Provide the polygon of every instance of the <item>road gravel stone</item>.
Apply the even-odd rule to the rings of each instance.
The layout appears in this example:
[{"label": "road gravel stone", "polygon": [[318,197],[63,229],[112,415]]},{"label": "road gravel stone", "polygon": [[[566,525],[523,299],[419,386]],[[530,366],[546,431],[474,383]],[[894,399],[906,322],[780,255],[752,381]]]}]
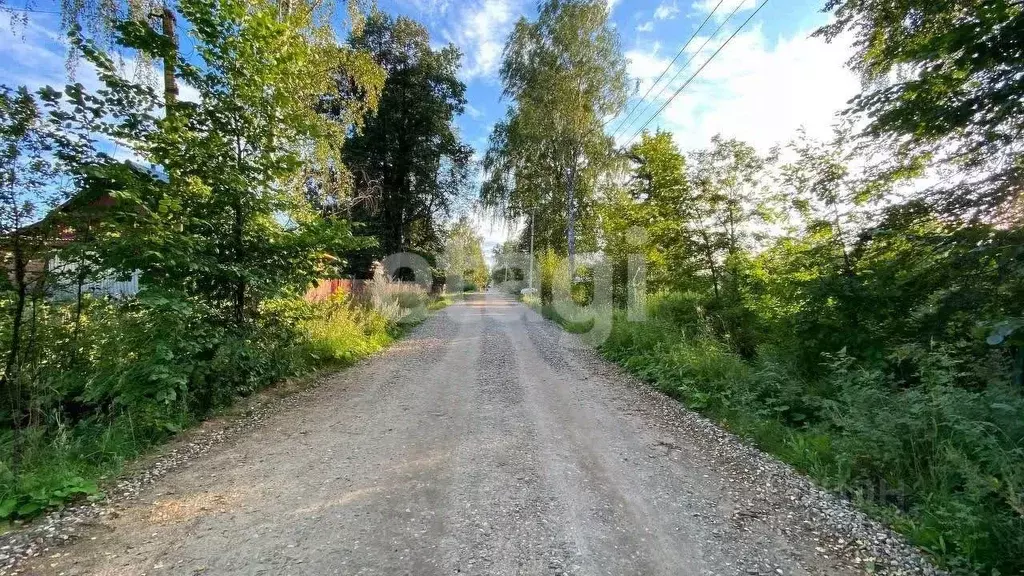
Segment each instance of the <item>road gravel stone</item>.
[{"label": "road gravel stone", "polygon": [[936,575],[941,573],[897,535],[793,470],[601,359],[591,348],[506,296],[475,295],[434,315],[388,351],[324,380],[324,384],[283,400],[259,404],[242,418],[193,434],[143,470],[118,482],[106,502],[68,508],[0,539],[0,574],[310,574],[535,574],[838,575],[853,574]]}]

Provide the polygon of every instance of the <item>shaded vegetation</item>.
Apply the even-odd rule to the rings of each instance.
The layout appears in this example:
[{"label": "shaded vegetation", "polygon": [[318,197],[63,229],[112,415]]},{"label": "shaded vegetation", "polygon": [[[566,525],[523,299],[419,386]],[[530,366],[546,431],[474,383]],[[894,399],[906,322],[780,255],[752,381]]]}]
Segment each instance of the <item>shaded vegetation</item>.
[{"label": "shaded vegetation", "polygon": [[[575,263],[562,239],[537,234],[539,297],[524,295],[528,303],[652,384],[750,439],[891,524],[956,574],[1024,574],[1024,225],[1020,208],[1022,43],[1020,3],[834,0],[825,3],[837,18],[818,33],[827,39],[852,32],[857,50],[850,64],[868,82],[825,140],[802,133],[782,146],[763,151],[739,140],[717,135],[702,150],[680,151],[668,132],[646,133],[620,150],[592,148],[587,194],[577,196],[580,236],[602,252],[598,258]],[[556,163],[535,161],[561,149],[560,137],[519,127],[530,90],[546,85],[521,74],[533,61],[518,54],[522,39],[514,35],[505,51],[506,92],[518,99],[507,122],[494,127],[481,200],[515,218],[526,216],[536,199],[564,199],[563,182],[545,171]],[[577,2],[544,2],[530,41],[553,43],[544,24],[573,17]],[[560,66],[587,65],[565,58],[541,67],[554,77],[574,75]],[[595,53],[617,62],[615,43],[591,39]],[[577,100],[593,117],[606,114],[600,101]],[[527,225],[510,251],[524,251],[532,233]]]},{"label": "shaded vegetation", "polygon": [[16,470],[9,459],[0,470],[0,513],[5,517],[28,517],[77,496],[100,496],[98,479],[116,474],[124,463],[216,411],[275,382],[317,369],[345,366],[386,346],[400,333],[398,324],[377,312],[343,298],[317,304],[291,299],[268,301],[262,304],[259,319],[245,338],[208,322],[209,309],[149,292],[136,300],[121,302],[86,297],[79,312],[73,304],[38,304],[33,316],[39,348],[37,360],[24,369],[22,380],[30,384],[31,404],[19,435],[8,429],[0,437],[3,454],[19,453]]},{"label": "shaded vegetation", "polygon": [[[321,2],[179,0],[152,14],[110,14],[109,29],[115,49],[164,66],[162,90],[119,69],[117,60],[73,25],[67,42],[97,71],[101,86],[93,92],[76,83],[31,94],[25,88],[0,89],[0,241],[6,269],[0,288],[0,334],[5,360],[0,378],[0,519],[25,519],[74,499],[100,497],[100,480],[116,473],[124,462],[214,412],[273,383],[318,369],[344,366],[384,348],[407,326],[446,303],[431,296],[432,282],[402,283],[366,263],[361,275],[372,276],[363,290],[310,303],[304,295],[319,280],[340,278],[354,259],[391,245],[392,233],[365,224],[382,204],[370,166],[376,157],[363,130],[377,134],[382,122],[415,124],[444,140],[447,147],[430,146],[408,160],[404,180],[417,186],[395,202],[406,203],[410,192],[431,206],[403,222],[422,231],[424,258],[436,263],[449,232],[444,220],[464,184],[464,149],[449,125],[463,104],[463,86],[455,77],[460,55],[452,48],[433,51],[421,26],[372,12],[368,19],[349,3],[350,41],[340,45]],[[173,26],[156,26],[170,12],[186,26],[194,51],[183,59]],[[396,90],[415,92],[419,108],[395,106]],[[187,84],[199,95],[193,102],[178,99],[178,83]],[[113,157],[118,146],[133,158],[130,162]]]}]

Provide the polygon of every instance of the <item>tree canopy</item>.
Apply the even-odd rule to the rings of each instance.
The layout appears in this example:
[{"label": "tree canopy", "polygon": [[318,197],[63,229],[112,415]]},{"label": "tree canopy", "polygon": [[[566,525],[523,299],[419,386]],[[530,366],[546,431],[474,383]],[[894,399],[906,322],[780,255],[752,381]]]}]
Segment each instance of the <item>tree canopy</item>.
[{"label": "tree canopy", "polygon": [[856,52],[850,64],[868,81],[868,88],[854,100],[850,112],[868,117],[865,135],[886,155],[895,152],[894,165],[887,168],[890,173],[920,173],[923,167],[934,166],[940,181],[929,189],[930,201],[945,214],[958,218],[1020,222],[1021,214],[1020,198],[1024,161],[1020,135],[1024,129],[1024,103],[1019,96],[1024,89],[1024,6],[1012,0],[960,0],[937,2],[926,0],[829,0],[824,7],[836,18],[816,33],[831,40],[845,33],[854,35]]},{"label": "tree canopy", "polygon": [[[541,3],[537,20],[519,19],[505,47],[501,72],[504,97],[512,101],[504,120],[495,125],[484,160],[485,179],[481,194],[483,205],[512,220],[536,210],[537,236],[542,245],[567,251],[571,260],[576,248],[577,227],[593,231],[592,199],[599,175],[613,160],[614,142],[603,131],[605,119],[615,114],[624,105],[627,91],[626,66],[617,32],[610,24],[606,2],[581,0],[551,0]],[[586,243],[590,249],[596,247],[593,235]]]},{"label": "tree canopy", "polygon": [[467,190],[472,151],[461,139],[453,123],[454,117],[462,113],[465,105],[465,86],[457,77],[461,56],[458,49],[451,45],[434,50],[425,27],[405,17],[394,18],[376,10],[371,13],[362,29],[348,41],[353,50],[368,52],[387,74],[378,109],[366,119],[362,129],[346,142],[344,160],[354,177],[355,193],[362,198],[348,213],[360,227],[360,232],[377,237],[380,244],[353,264],[352,273],[366,272],[366,260],[404,251],[412,251],[427,255],[440,253],[444,238],[443,221],[450,217]]}]

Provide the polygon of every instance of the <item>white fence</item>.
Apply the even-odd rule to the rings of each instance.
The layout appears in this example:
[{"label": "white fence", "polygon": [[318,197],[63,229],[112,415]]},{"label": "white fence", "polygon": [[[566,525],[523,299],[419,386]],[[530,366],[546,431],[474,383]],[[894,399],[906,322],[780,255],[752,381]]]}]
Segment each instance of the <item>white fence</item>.
[{"label": "white fence", "polygon": [[[121,280],[112,275],[101,277],[92,281],[84,282],[81,287],[81,292],[101,296],[108,296],[121,298],[133,296],[139,292],[139,271],[134,271],[129,279]],[[77,266],[72,262],[64,262],[56,257],[49,262],[48,267],[51,271],[59,272],[61,279],[54,287],[51,294],[52,298],[56,300],[76,299],[79,288],[73,278],[73,273]]]}]

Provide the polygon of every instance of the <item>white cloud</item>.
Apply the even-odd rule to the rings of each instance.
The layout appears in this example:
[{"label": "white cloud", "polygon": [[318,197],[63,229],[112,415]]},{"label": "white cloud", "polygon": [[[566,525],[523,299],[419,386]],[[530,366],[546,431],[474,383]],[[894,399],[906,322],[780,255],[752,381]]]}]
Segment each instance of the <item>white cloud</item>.
[{"label": "white cloud", "polygon": [[451,4],[450,0],[403,0],[403,3],[413,8],[426,15],[431,16],[435,14],[445,14]]},{"label": "white cloud", "polygon": [[515,238],[523,226],[520,222],[508,222],[503,219],[474,211],[469,217],[475,230],[481,237],[485,260],[490,267],[495,266],[495,259],[493,253],[493,249],[508,240]]},{"label": "white cloud", "polygon": [[200,102],[201,96],[198,90],[189,84],[183,82],[179,82],[179,100],[184,101],[198,103]]},{"label": "white cloud", "polygon": [[[2,62],[3,83],[11,85],[25,85],[33,91],[46,85],[62,88],[68,81],[63,50],[59,42],[59,37],[54,31],[57,25],[56,18],[46,18],[32,19],[23,24],[15,23],[5,14],[0,20],[0,62]],[[95,75],[89,73],[90,79],[77,79],[85,83],[94,81]]]},{"label": "white cloud", "polygon": [[700,14],[705,14],[710,13],[717,8],[719,11],[715,13],[715,19],[719,21],[734,10],[738,13],[752,9],[756,6],[757,0],[738,0],[725,0],[720,3],[720,0],[696,0],[692,5],[693,9]]},{"label": "white cloud", "polygon": [[675,3],[669,4],[666,2],[662,2],[656,9],[654,13],[654,18],[660,20],[672,19],[676,17],[680,11],[678,7]]},{"label": "white cloud", "polygon": [[[10,85],[24,85],[33,91],[48,85],[62,91],[68,83],[81,83],[88,92],[94,93],[103,87],[93,65],[82,58],[72,62],[72,73],[69,77],[63,35],[58,32],[59,22],[54,18],[40,17],[31,19],[23,24],[12,24],[9,18],[0,17],[0,69],[2,83]],[[112,54],[114,61],[121,75],[132,80],[147,81],[159,88],[160,74],[132,56]],[[198,102],[199,98],[198,90],[183,82],[179,82],[180,99]]]},{"label": "white cloud", "polygon": [[484,114],[480,110],[476,108],[469,104],[465,104],[465,114],[474,119],[480,118]]},{"label": "white cloud", "polygon": [[[652,130],[658,127],[674,132],[677,142],[684,150],[704,147],[715,133],[745,140],[762,150],[791,139],[801,125],[813,136],[827,136],[836,112],[844,108],[848,100],[859,92],[858,77],[844,66],[851,53],[850,43],[842,38],[829,44],[802,31],[788,37],[780,37],[773,45],[759,27],[738,35],[667,107],[647,128]],[[641,81],[641,87],[645,90],[669,62],[654,52],[633,51],[626,55],[630,60],[630,73]],[[713,41],[649,108],[643,116],[643,122],[659,108],[710,55],[719,43]],[[659,93],[660,87],[652,91],[652,98]],[[632,134],[620,135],[620,142]],[[673,77],[674,71],[666,75],[669,80]]]},{"label": "white cloud", "polygon": [[648,52],[640,50],[630,50],[625,53],[625,58],[629,61],[628,70],[630,77],[639,81],[641,90],[646,91],[654,81],[668,65],[671,60],[659,56],[656,48],[655,50]]},{"label": "white cloud", "polygon": [[636,27],[636,31],[641,32],[649,32],[653,31],[654,27],[653,21],[648,21],[641,24]]},{"label": "white cloud", "polygon": [[462,50],[465,59],[462,74],[464,80],[471,80],[478,77],[486,77],[494,75],[500,66],[501,55],[506,39],[521,11],[520,0],[482,0],[475,3],[464,4],[454,19],[453,26],[443,33],[446,40],[455,44]]}]

